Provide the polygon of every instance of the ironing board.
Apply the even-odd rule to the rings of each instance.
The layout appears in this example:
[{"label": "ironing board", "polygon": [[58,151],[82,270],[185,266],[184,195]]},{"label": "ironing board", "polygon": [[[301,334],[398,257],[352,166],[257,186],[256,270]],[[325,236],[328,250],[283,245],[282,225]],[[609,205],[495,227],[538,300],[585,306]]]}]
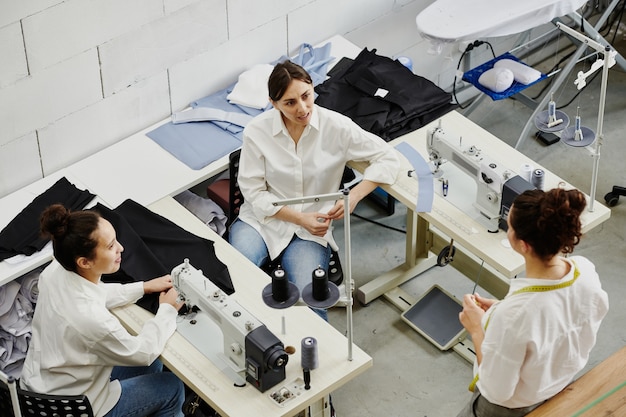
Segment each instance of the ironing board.
[{"label": "ironing board", "polygon": [[465,0],[437,0],[417,15],[416,22],[419,33],[425,38],[435,42],[451,43],[466,40],[475,40],[480,38],[512,35],[549,22],[554,18],[568,14],[582,7],[588,0],[475,0],[470,2]]},{"label": "ironing board", "polygon": [[[612,0],[600,18],[592,25],[576,12],[587,0],[509,0],[505,2],[496,0],[476,0],[469,2],[462,0],[437,0],[417,15],[416,22],[419,33],[426,39],[430,40],[436,50],[441,51],[443,44],[464,41],[473,41],[480,38],[512,35],[549,22],[556,23],[563,16],[568,15],[576,25],[584,24],[584,32],[596,40],[609,44],[598,31],[621,0]],[[578,43],[578,47],[552,84],[552,91],[557,90],[567,77],[586,49],[586,45]],[[546,93],[540,103],[534,103],[534,111],[526,124],[515,145],[516,150],[526,138],[533,127],[536,114],[545,109],[550,96]],[[626,71],[626,60],[619,52],[615,58],[618,65]]]}]

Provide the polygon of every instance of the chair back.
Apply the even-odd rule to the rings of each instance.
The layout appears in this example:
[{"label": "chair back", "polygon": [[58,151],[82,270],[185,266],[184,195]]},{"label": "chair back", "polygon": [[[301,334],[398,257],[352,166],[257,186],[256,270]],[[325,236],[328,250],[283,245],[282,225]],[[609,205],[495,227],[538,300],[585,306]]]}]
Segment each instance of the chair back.
[{"label": "chair back", "polygon": [[229,225],[236,219],[239,214],[239,210],[244,201],[243,196],[239,187],[238,180],[239,164],[241,149],[239,149],[232,152],[229,156],[229,204],[228,223]]},{"label": "chair back", "polygon": [[6,416],[21,417],[17,389],[17,380],[1,371],[0,372],[0,416]]},{"label": "chair back", "polygon": [[53,395],[36,393],[18,388],[19,403],[24,417],[94,417],[91,405],[86,395]]}]

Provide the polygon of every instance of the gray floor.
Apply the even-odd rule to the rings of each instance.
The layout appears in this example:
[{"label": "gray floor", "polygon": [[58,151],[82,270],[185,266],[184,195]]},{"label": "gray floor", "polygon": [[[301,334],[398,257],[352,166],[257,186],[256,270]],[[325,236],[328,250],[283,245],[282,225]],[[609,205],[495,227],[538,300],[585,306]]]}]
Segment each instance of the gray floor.
[{"label": "gray floor", "polygon": [[[339,417],[374,416],[455,416],[470,397],[467,386],[471,378],[471,364],[453,351],[441,351],[401,321],[399,310],[382,297],[363,307],[357,302],[354,307],[354,342],[373,357],[374,367],[333,393],[333,400]],[[612,210],[611,219],[584,236],[575,253],[586,256],[595,263],[610,299],[611,308],[600,330],[598,341],[585,371],[594,366],[623,346],[626,339],[626,309],[622,308],[626,293],[626,286],[623,282],[626,265],[625,252],[626,196]],[[625,164],[626,148],[624,129],[626,125],[626,74],[616,66],[610,71],[604,123],[604,141],[600,162],[596,199],[604,204],[603,196],[615,185],[626,186]],[[390,230],[353,217],[352,224],[353,273],[357,287],[404,261],[404,234],[400,231]],[[568,147],[560,142],[547,147],[529,136],[518,149],[590,195],[593,158],[587,150]],[[511,99],[494,102],[488,98],[469,118],[511,145],[515,144],[524,125],[532,113],[529,108]],[[436,282],[458,297],[473,290],[473,282],[450,266],[434,268],[402,285],[403,289],[417,298]],[[576,114],[576,107],[580,105],[583,124],[596,130],[600,76],[564,110],[573,119]],[[400,229],[405,227],[405,209],[397,202],[395,215],[388,216],[379,207],[364,201],[355,211],[360,215]],[[330,313],[330,322],[337,328],[345,332],[346,324],[345,308],[333,308]],[[568,101],[575,93],[572,78],[556,95],[560,104]],[[363,33],[356,37],[362,46],[383,48],[376,43],[375,29],[370,40]],[[626,50],[623,33],[619,33],[614,46],[624,55]],[[338,229],[335,235],[341,239],[342,231]],[[384,31],[386,23],[378,29]]]}]

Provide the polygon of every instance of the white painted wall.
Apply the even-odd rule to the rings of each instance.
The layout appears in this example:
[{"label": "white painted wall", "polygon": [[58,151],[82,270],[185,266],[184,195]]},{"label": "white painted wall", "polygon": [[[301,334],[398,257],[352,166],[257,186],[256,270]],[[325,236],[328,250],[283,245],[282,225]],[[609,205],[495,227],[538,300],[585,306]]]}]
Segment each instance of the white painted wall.
[{"label": "white painted wall", "polygon": [[[223,88],[235,81],[240,73],[255,64],[272,61],[281,56],[294,54],[303,42],[314,44],[339,33],[361,47],[376,48],[379,54],[390,56],[407,55],[414,57],[414,71],[445,88],[451,84],[459,54],[454,48],[439,56],[427,55],[429,44],[420,37],[415,26],[415,16],[432,1],[428,0],[27,0],[0,0],[0,197],[104,148],[186,107],[190,102]],[[393,30],[374,31],[372,24],[386,19]]]}]

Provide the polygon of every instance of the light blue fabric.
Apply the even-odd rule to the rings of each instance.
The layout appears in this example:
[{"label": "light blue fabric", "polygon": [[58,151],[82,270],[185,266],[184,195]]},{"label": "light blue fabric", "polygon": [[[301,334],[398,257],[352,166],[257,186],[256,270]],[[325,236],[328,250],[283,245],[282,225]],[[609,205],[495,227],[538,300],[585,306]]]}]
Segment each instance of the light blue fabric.
[{"label": "light blue fabric", "polygon": [[408,159],[414,169],[414,174],[417,178],[418,184],[418,193],[415,210],[417,212],[430,212],[432,209],[434,194],[433,174],[428,164],[414,148],[405,142],[396,145],[396,149]]},{"label": "light blue fabric", "polygon": [[291,58],[284,56],[277,62],[281,62],[288,59],[301,66],[308,72],[312,79],[314,87],[326,80],[329,63],[336,58],[330,56],[330,50],[332,46],[330,42],[318,48],[314,48],[311,44],[304,43],[300,46],[299,53],[295,57]]},{"label": "light blue fabric", "polygon": [[[236,84],[232,84],[227,88],[210,95],[194,101],[189,105],[194,109],[200,107],[218,109],[238,119],[237,124],[219,120],[203,121],[176,124],[169,122],[146,134],[163,148],[192,169],[201,169],[218,159],[241,147],[243,127],[241,120],[245,119],[244,114],[253,117],[271,108],[271,103],[266,109],[256,109],[249,107],[230,103],[226,98]],[[292,61],[301,65],[310,73],[315,85],[324,81],[326,77],[328,63],[334,59],[330,55],[331,42],[319,48],[314,48],[309,44],[301,44],[299,54]],[[291,58],[282,56],[275,63]],[[243,114],[240,118],[235,114]]]},{"label": "light blue fabric", "polygon": [[203,168],[212,162],[224,156],[241,147],[242,142],[238,135],[228,131],[211,122],[187,123],[175,125],[169,122],[146,134],[153,140],[179,160],[184,163],[192,169],[198,170]]}]

